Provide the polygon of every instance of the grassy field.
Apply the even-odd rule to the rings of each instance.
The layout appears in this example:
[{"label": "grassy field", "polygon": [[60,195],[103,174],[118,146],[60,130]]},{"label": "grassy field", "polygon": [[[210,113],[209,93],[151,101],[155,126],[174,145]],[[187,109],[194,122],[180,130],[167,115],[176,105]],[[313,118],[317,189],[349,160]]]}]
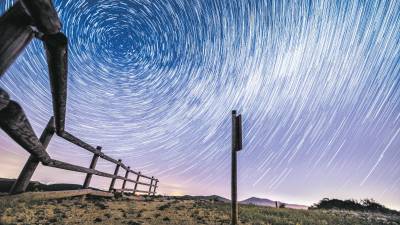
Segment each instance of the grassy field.
[{"label": "grassy field", "polygon": [[[168,197],[143,198],[138,200],[121,199],[89,198],[84,199],[76,197],[69,199],[40,201],[6,202],[0,200],[0,224],[111,224],[128,224],[132,225],[141,224],[229,224],[230,218],[230,204],[207,199],[187,199]],[[281,225],[285,224],[302,225],[347,225],[400,224],[400,218],[397,216],[372,213],[365,213],[346,211],[336,211],[279,209],[248,205],[240,205],[240,224],[266,224]]]}]

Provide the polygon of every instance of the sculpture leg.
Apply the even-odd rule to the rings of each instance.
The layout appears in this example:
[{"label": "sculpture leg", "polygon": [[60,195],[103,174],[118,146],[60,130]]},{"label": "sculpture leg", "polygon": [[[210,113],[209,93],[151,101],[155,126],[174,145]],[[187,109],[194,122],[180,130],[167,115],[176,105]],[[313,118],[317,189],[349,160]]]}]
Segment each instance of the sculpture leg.
[{"label": "sculpture leg", "polygon": [[43,146],[39,141],[32,128],[22,108],[17,102],[10,100],[7,106],[0,111],[0,127],[15,141],[26,150],[41,161],[41,162],[46,163],[50,162],[50,157],[45,151]]},{"label": "sculpture leg", "polygon": [[55,120],[56,131],[59,136],[63,131],[64,133],[66,108],[67,88],[67,42],[68,42],[67,38],[62,32],[54,34],[48,35],[43,35],[43,40],[45,45],[51,86],[53,103],[53,109]]},{"label": "sculpture leg", "polygon": [[[14,183],[9,193],[12,194],[16,194],[20,193],[25,192],[29,184],[34,172],[36,169],[39,163],[39,161],[35,156],[31,155],[27,161],[20,174],[18,178]],[[44,148],[48,148],[47,147],[55,131],[54,122],[54,117],[51,117],[39,140]]]},{"label": "sculpture leg", "polygon": [[22,51],[29,43],[32,39],[34,35],[32,30],[29,26],[32,22],[30,18],[26,13],[23,8],[19,1],[0,17],[0,78]]}]

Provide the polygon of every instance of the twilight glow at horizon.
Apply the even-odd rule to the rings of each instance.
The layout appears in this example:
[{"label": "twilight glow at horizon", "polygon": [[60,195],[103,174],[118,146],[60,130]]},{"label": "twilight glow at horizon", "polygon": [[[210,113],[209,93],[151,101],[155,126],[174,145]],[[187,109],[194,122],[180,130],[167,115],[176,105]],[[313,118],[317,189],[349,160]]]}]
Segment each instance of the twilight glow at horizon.
[{"label": "twilight glow at horizon", "polygon": [[[57,0],[54,3],[63,24],[62,30],[69,39],[69,68],[66,130],[93,146],[103,146],[103,151],[115,158],[120,158],[135,170],[156,176],[160,181],[159,194],[221,195],[227,197],[230,193],[231,109],[237,109],[243,116],[243,150],[238,153],[238,199],[254,196],[294,203],[311,204],[324,197],[347,198],[373,198],[389,207],[400,210],[400,1],[347,1],[187,0],[114,0],[85,1]],[[46,61],[42,42],[34,40],[0,80],[0,86],[22,105],[37,135],[41,133],[52,113],[51,95]],[[16,178],[29,154],[12,141],[4,132],[0,131],[0,177]],[[92,154],[54,136],[47,151],[53,158],[84,166],[89,166]],[[64,182],[82,184],[85,175],[41,166],[32,179],[47,183]],[[96,187],[108,187],[109,179],[94,176],[93,183]],[[110,172],[114,170],[114,165],[100,160],[97,169]],[[12,1],[6,0],[0,3],[1,14],[12,5]]]}]

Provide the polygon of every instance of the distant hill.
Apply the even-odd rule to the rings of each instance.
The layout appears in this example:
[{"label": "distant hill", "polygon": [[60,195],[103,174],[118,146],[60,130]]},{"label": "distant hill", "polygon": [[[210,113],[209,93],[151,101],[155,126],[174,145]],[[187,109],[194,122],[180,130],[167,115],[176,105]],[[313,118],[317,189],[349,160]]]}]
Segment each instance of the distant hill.
[{"label": "distant hill", "polygon": [[[52,184],[47,185],[36,181],[31,181],[28,186],[27,191],[51,191],[70,190],[74,190],[81,189],[83,185],[71,184],[66,184],[62,183]],[[15,179],[0,178],[0,192],[6,193],[10,190],[12,186],[15,181]]]},{"label": "distant hill", "polygon": [[[182,200],[213,200],[226,203],[232,202],[228,199],[217,195],[203,196],[195,196],[185,195],[183,196],[174,196],[174,198]],[[239,204],[253,205],[271,207],[275,208],[276,204],[273,200],[254,197],[252,197],[239,202]],[[285,204],[285,208],[300,209],[308,209],[308,206],[302,205],[292,204],[280,202],[278,201],[279,205]]]},{"label": "distant hill", "polygon": [[[252,198],[249,198],[239,202],[239,203],[243,204],[254,205],[272,207],[276,207],[276,201],[275,201],[268,199],[259,198],[255,197],[250,197]],[[300,209],[308,209],[308,206],[295,204],[291,204],[278,201],[278,205],[280,205],[284,204],[285,206],[285,208]]]},{"label": "distant hill", "polygon": [[231,202],[230,201],[230,200],[223,197],[217,195],[203,196],[195,196],[186,195],[182,196],[174,196],[174,198],[184,200],[201,200],[199,199],[207,200],[211,200],[227,203]]},{"label": "distant hill", "polygon": [[271,199],[266,199],[254,197],[252,197],[239,202],[242,204],[251,204],[260,206],[264,206],[275,207],[276,204],[275,201],[269,200]]}]

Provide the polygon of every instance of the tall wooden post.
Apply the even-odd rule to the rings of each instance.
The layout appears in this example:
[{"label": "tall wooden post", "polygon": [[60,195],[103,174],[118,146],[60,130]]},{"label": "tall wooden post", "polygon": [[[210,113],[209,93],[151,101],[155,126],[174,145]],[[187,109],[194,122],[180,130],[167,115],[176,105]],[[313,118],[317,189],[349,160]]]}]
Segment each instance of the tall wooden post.
[{"label": "tall wooden post", "polygon": [[[116,179],[117,178],[112,178],[112,179],[109,190],[110,192],[113,191]],[[114,174],[115,175],[117,176],[119,171],[120,166],[121,165],[117,164],[115,169]],[[119,159],[118,162],[120,162],[123,160]]]},{"label": "tall wooden post", "polygon": [[236,112],[234,109],[232,112],[232,143],[231,160],[232,158],[231,164],[232,168],[231,173],[231,219],[232,225],[237,225],[238,219],[238,214],[237,191],[237,151],[240,151],[242,148],[242,144],[241,115],[236,116]]},{"label": "tall wooden post", "polygon": [[156,179],[153,191],[153,197],[156,193],[157,185],[159,181],[160,180]]},{"label": "tall wooden post", "polygon": [[137,189],[138,184],[141,174],[141,172],[138,172],[135,185],[134,186],[133,194],[134,196]]},{"label": "tall wooden post", "polygon": [[151,194],[153,183],[154,178],[152,175],[150,184],[149,188],[148,195],[152,195]]},{"label": "tall wooden post", "polygon": [[[93,174],[88,173],[86,176],[86,177],[84,181],[83,188],[85,189],[89,187],[91,179]],[[90,169],[95,169],[99,156],[99,154],[94,154],[92,158],[91,164],[90,165]],[[97,146],[96,148],[99,152],[100,150],[101,152],[102,148],[101,146]]]},{"label": "tall wooden post", "polygon": [[[20,193],[25,192],[33,175],[33,174],[37,167],[39,163],[39,159],[32,155],[31,155],[27,161],[20,174],[16,181],[14,183],[9,193],[12,194],[16,194]],[[55,132],[54,117],[51,117],[39,140],[42,145],[44,149],[46,149],[52,137]]]},{"label": "tall wooden post", "polygon": [[[127,167],[127,168],[125,175],[126,180],[127,179],[129,175],[130,167]],[[128,181],[124,180],[122,185],[122,189],[121,193],[123,193],[126,185],[126,182]]]}]

